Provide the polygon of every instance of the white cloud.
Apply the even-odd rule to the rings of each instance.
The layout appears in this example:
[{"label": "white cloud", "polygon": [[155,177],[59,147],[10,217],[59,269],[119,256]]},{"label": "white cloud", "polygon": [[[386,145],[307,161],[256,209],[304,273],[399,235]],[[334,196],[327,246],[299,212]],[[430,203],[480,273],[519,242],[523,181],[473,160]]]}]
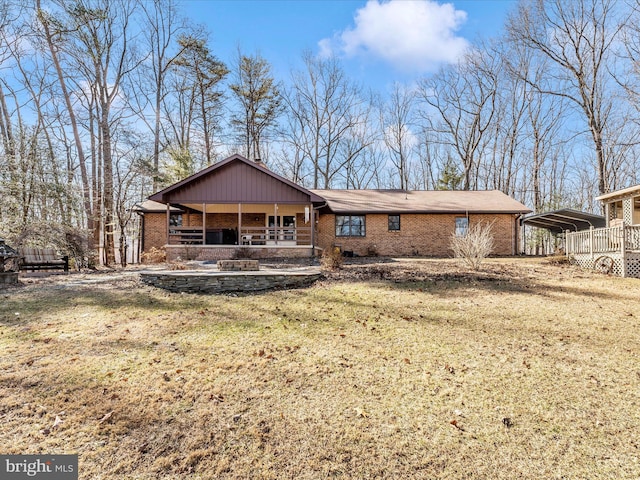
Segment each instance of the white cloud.
[{"label": "white cloud", "polygon": [[338,33],[331,38],[324,39],[319,42],[320,56],[343,55],[349,57],[365,57],[381,59],[401,70],[423,72],[435,69],[442,63],[450,63],[456,61],[468,46],[468,42],[460,36],[456,36],[456,32],[466,20],[466,12],[457,9],[450,3],[440,4],[432,0],[393,0],[386,2],[378,0],[368,0],[365,6],[356,11],[354,20],[355,26]]}]

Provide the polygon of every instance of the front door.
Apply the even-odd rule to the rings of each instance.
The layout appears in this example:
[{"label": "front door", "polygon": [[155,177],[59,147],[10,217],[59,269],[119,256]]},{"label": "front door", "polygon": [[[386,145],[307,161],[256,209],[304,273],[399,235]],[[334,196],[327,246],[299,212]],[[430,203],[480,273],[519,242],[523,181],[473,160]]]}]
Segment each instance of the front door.
[{"label": "front door", "polygon": [[[287,240],[291,241],[295,240],[296,216],[268,216],[269,240],[275,240],[276,236],[276,231],[278,232],[278,241]],[[279,228],[280,230],[275,230]]]}]

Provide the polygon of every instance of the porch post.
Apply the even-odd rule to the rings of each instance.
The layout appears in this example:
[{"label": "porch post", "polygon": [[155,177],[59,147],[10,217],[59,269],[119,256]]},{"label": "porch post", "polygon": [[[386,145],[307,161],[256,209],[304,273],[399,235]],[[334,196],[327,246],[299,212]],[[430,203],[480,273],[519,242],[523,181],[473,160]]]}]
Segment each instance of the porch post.
[{"label": "porch post", "polygon": [[275,232],[274,239],[275,245],[278,245],[278,229],[279,225],[278,212],[278,207],[277,203],[274,203],[274,234]]},{"label": "porch post", "polygon": [[569,254],[573,252],[573,240],[569,235],[569,229],[565,230],[565,244],[566,256],[569,257]]},{"label": "porch post", "polygon": [[623,222],[621,229],[622,233],[621,248],[621,276],[625,278],[627,273],[626,252],[626,231],[627,227],[626,222]]},{"label": "porch post", "polygon": [[170,243],[170,203],[167,203],[166,218],[166,244],[169,245]]},{"label": "porch post", "polygon": [[593,225],[591,225],[589,231],[589,241],[590,255],[593,260],[594,254],[594,229]]},{"label": "porch post", "polygon": [[311,238],[312,255],[313,257],[313,252],[315,248],[315,227],[314,229],[315,223],[315,215],[312,202],[309,206],[309,219],[311,230],[310,238]]},{"label": "porch post", "polygon": [[204,202],[202,205],[203,210],[202,221],[202,244],[205,245],[206,243],[206,205]]},{"label": "porch post", "polygon": [[243,245],[241,229],[242,229],[242,204],[238,202],[238,234],[237,243],[239,246]]}]

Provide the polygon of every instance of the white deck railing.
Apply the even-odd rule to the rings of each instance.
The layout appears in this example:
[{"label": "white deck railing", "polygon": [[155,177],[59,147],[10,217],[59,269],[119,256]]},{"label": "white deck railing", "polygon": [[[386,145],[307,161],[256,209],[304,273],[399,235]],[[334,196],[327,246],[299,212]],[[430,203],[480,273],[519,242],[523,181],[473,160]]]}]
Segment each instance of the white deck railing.
[{"label": "white deck railing", "polygon": [[565,236],[565,248],[567,255],[576,254],[594,254],[640,250],[640,225],[623,225],[614,227],[600,228],[577,232],[567,232]]}]

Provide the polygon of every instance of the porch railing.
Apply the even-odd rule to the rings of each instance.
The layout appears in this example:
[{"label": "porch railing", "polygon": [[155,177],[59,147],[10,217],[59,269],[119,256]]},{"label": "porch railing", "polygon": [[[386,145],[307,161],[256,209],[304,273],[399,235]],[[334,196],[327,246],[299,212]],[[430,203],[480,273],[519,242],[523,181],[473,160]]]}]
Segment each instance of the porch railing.
[{"label": "porch railing", "polygon": [[200,245],[204,243],[204,233],[202,227],[172,227],[169,228],[169,232],[168,245]]},{"label": "porch railing", "polygon": [[567,254],[595,254],[627,251],[640,250],[640,225],[623,225],[621,226],[602,228],[593,228],[589,230],[578,232],[567,232],[565,236],[565,248]]},{"label": "porch railing", "polygon": [[[312,227],[299,227],[295,228],[287,227],[242,227],[239,235],[237,236],[235,244],[247,246],[290,246],[294,245],[301,246],[312,246]],[[201,245],[205,244],[205,234],[201,226],[191,227],[175,227],[171,226],[169,230],[168,245]]]},{"label": "porch railing", "polygon": [[252,246],[259,245],[271,246],[282,245],[296,245],[307,246],[312,244],[312,227],[298,227],[294,228],[288,227],[242,227],[239,244]]}]

